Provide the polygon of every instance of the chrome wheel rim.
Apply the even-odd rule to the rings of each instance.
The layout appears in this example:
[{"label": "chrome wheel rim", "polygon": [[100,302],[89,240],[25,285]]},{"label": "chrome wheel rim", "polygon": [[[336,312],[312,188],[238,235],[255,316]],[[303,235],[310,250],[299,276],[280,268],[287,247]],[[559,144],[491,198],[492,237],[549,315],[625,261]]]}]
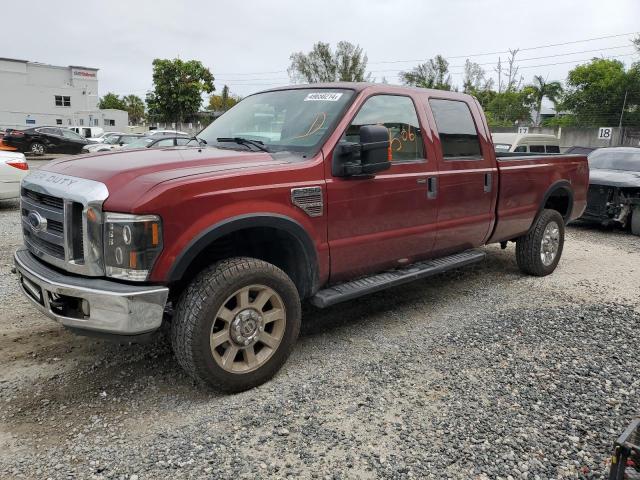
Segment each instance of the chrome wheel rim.
[{"label": "chrome wheel rim", "polygon": [[546,266],[550,266],[554,261],[558,253],[560,242],[560,230],[559,226],[555,221],[551,221],[546,226],[542,238],[540,255],[542,263]]},{"label": "chrome wheel rim", "polygon": [[210,346],[212,355],[217,364],[226,371],[233,373],[245,373],[255,370],[268,361],[278,348],[283,339],[286,323],[286,313],[283,301],[279,294],[269,287],[262,285],[250,285],[237,290],[220,307],[212,324],[210,335]]},{"label": "chrome wheel rim", "polygon": [[42,144],[36,143],[31,146],[31,149],[32,153],[39,154],[43,154],[44,150],[44,148]]}]

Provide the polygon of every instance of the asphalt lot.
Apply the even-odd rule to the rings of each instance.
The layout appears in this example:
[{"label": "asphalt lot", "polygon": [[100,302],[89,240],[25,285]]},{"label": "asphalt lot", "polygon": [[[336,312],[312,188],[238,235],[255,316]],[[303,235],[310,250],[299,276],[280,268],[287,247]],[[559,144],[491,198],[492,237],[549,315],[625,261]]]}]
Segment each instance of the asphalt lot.
[{"label": "asphalt lot", "polygon": [[195,386],[177,366],[163,337],[149,345],[118,345],[72,335],[36,312],[19,293],[14,275],[10,273],[12,252],[20,245],[18,201],[0,202],[0,294],[4,300],[0,322],[0,478],[600,478],[605,470],[611,444],[638,410],[635,349],[640,339],[640,239],[625,233],[581,226],[569,226],[563,258],[555,274],[541,279],[522,276],[515,265],[514,248],[487,247],[488,260],[481,265],[432,278],[323,311],[306,306],[300,340],[286,366],[272,381],[252,391],[226,396]]}]

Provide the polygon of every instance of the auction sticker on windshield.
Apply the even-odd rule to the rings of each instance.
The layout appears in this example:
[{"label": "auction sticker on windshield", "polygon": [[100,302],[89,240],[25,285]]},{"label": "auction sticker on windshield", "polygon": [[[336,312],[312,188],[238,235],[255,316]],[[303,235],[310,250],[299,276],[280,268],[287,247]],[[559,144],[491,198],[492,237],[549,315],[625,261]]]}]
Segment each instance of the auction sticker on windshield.
[{"label": "auction sticker on windshield", "polygon": [[339,100],[343,93],[333,92],[313,92],[315,93],[310,93],[305,97],[304,101],[330,101],[334,102]]}]

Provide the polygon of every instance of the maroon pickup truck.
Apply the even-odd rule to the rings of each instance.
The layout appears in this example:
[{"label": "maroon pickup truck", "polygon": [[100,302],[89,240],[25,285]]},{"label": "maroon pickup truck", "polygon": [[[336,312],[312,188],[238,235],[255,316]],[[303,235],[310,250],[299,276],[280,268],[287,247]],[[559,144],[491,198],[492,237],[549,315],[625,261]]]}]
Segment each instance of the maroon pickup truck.
[{"label": "maroon pickup truck", "polygon": [[320,308],[483,260],[485,244],[516,242],[516,262],[524,273],[540,276],[552,273],[562,254],[565,223],[580,216],[585,208],[589,173],[584,155],[496,156],[484,115],[475,97],[460,93],[356,83],[336,83],[298,86],[269,90],[246,98],[199,134],[194,146],[107,153],[56,160],[27,176],[22,183],[21,206],[24,245],[14,256],[21,289],[43,313],[79,333],[142,338],[168,324],[176,359],[193,378],[232,392],[256,386],[273,376],[287,359],[300,330],[302,299]]}]

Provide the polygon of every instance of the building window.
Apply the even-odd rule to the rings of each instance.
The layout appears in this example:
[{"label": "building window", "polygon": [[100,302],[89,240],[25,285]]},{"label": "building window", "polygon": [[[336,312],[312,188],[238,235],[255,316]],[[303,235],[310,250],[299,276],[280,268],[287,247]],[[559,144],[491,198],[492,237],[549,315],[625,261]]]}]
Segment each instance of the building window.
[{"label": "building window", "polygon": [[82,119],[79,119],[79,125],[82,126],[84,125],[84,119],[80,118]]},{"label": "building window", "polygon": [[63,121],[62,123],[62,119],[56,119],[56,124],[58,125],[62,125]]},{"label": "building window", "polygon": [[107,126],[115,126],[115,120],[111,119],[104,119],[104,125]]},{"label": "building window", "polygon": [[55,105],[57,106],[66,107],[70,107],[71,105],[70,96],[62,96],[56,95],[55,98]]},{"label": "building window", "polygon": [[99,124],[99,123],[98,119],[93,119],[93,124],[94,126],[98,126]]}]

